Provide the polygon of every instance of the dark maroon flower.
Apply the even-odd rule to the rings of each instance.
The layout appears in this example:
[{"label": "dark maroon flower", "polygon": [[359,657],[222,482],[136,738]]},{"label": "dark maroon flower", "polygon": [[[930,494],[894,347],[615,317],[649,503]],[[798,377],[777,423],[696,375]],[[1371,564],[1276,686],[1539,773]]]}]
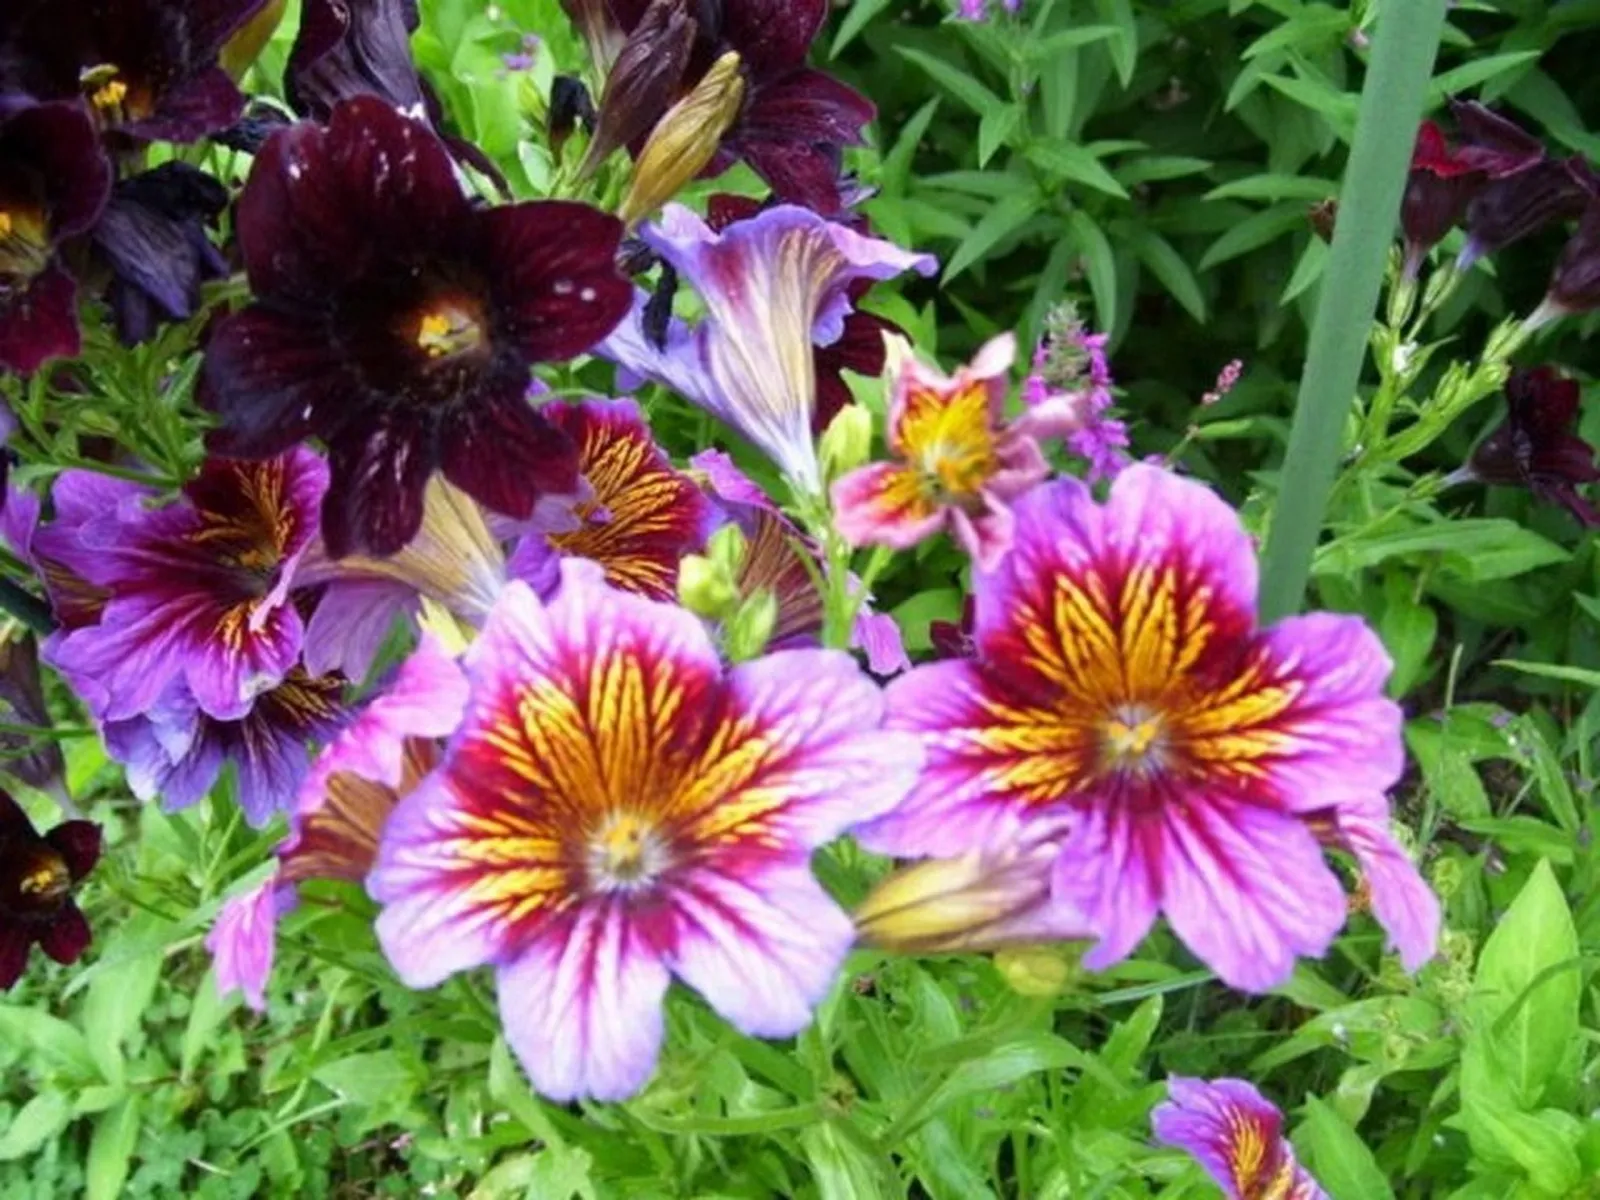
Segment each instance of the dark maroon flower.
[{"label": "dark maroon flower", "polygon": [[1470,202],[1493,181],[1507,179],[1537,167],[1545,158],[1545,148],[1538,139],[1479,103],[1456,101],[1450,106],[1459,134],[1453,143],[1438,124],[1427,120],[1419,130],[1402,207],[1402,225],[1407,245],[1407,262],[1413,271],[1424,253],[1466,216]]},{"label": "dark maroon flower", "polygon": [[[740,115],[724,137],[721,152],[709,169],[715,175],[742,159],[765,180],[780,200],[800,204],[830,216],[844,206],[840,178],[843,146],[861,144],[863,127],[876,116],[872,103],[849,86],[805,64],[810,47],[824,25],[829,10],[829,0],[697,0],[692,6],[699,32],[684,77],[685,91],[700,79],[719,56],[730,50],[739,53],[747,91]],[[620,29],[629,33],[641,24],[652,0],[612,0],[612,12]]]},{"label": "dark maroon flower", "polygon": [[584,173],[592,170],[616,149],[646,136],[678,96],[696,39],[698,24],[689,12],[689,0],[653,0],[629,35],[607,75],[599,106],[597,127],[585,160]]},{"label": "dark maroon flower", "polygon": [[59,742],[43,733],[52,725],[52,718],[45,701],[39,663],[38,642],[32,634],[24,633],[0,645],[0,713],[8,724],[33,727],[42,733],[7,732],[0,735],[0,768],[30,786],[64,796],[65,763]]},{"label": "dark maroon flower", "polygon": [[233,124],[243,107],[243,96],[217,61],[224,44],[264,6],[265,0],[80,0],[64,5],[51,0],[6,0],[4,15],[0,15],[0,86],[48,99],[83,96],[103,126],[133,139],[190,142]]},{"label": "dark maroon flower", "polygon": [[1565,506],[1585,526],[1600,526],[1600,512],[1576,491],[1577,486],[1600,480],[1594,449],[1572,431],[1578,417],[1580,390],[1577,381],[1561,377],[1552,367],[1514,371],[1506,386],[1508,411],[1505,421],[1479,445],[1461,476],[1489,484],[1525,487],[1544,500]]},{"label": "dark maroon flower", "polygon": [[22,975],[30,949],[36,942],[49,957],[64,965],[77,961],[90,941],[89,925],[71,895],[73,887],[91,871],[102,852],[100,827],[85,821],[67,821],[41,837],[20,807],[7,793],[0,792],[0,990],[9,990]]},{"label": "dark maroon flower", "polygon": [[299,29],[285,70],[285,93],[294,111],[324,121],[338,102],[359,95],[371,95],[420,120],[428,111],[409,41],[420,20],[415,0],[305,0]]},{"label": "dark maroon flower", "polygon": [[100,147],[96,130],[85,109],[79,102],[36,103],[25,96],[0,96],[0,368],[30,374],[49,358],[76,356],[80,347],[74,283],[56,257],[56,247],[64,239],[90,227],[100,215],[111,185],[111,167]]},{"label": "dark maroon flower", "polygon": [[1591,198],[1576,231],[1561,252],[1553,274],[1547,298],[1566,312],[1578,312],[1600,308],[1600,198]]},{"label": "dark maroon flower", "polygon": [[1554,223],[1580,216],[1595,191],[1593,175],[1580,158],[1564,160],[1545,160],[1521,172],[1488,182],[1473,198],[1466,209],[1465,226],[1468,237],[1457,262],[1462,268]]},{"label": "dark maroon flower", "polygon": [[623,227],[616,219],[579,203],[533,202],[490,208],[470,203],[456,182],[447,149],[431,131],[372,96],[337,104],[326,128],[303,122],[273,135],[257,158],[237,206],[238,239],[256,302],[219,325],[208,348],[203,377],[204,399],[223,419],[212,441],[221,453],[244,457],[272,457],[310,435],[328,443],[333,482],[323,509],[323,536],[335,558],[359,550],[379,557],[399,551],[421,528],[423,487],[436,469],[487,507],[526,519],[540,497],[579,491],[576,448],[529,403],[530,363],[571,359],[604,338],[628,311],[633,290],[614,265]]},{"label": "dark maroon flower", "polygon": [[113,273],[107,294],[122,340],[131,346],[149,339],[162,319],[186,320],[199,310],[201,282],[227,275],[228,265],[206,234],[228,205],[228,190],[210,175],[176,160],[119,182],[92,236],[92,242]]}]

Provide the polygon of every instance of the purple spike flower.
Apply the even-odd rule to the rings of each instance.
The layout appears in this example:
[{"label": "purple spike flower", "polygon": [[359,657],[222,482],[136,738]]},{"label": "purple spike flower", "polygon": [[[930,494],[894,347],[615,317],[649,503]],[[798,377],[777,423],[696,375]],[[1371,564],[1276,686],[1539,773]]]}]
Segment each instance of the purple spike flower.
[{"label": "purple spike flower", "polygon": [[754,1036],[791,1037],[807,1024],[854,939],[851,923],[811,876],[810,853],[854,822],[892,807],[914,775],[918,755],[913,740],[879,731],[882,695],[846,654],[790,650],[725,670],[704,627],[686,611],[610,589],[594,564],[568,561],[556,597],[546,605],[520,584],[511,585],[464,660],[472,690],[467,715],[440,767],[400,804],[387,823],[368,890],[385,906],[377,924],[380,941],[404,981],[432,987],[458,971],[494,964],[508,1039],[540,1092],[554,1099],[628,1097],[644,1085],[654,1068],[663,1034],[662,1003],[670,978],[677,975],[739,1029]]}]

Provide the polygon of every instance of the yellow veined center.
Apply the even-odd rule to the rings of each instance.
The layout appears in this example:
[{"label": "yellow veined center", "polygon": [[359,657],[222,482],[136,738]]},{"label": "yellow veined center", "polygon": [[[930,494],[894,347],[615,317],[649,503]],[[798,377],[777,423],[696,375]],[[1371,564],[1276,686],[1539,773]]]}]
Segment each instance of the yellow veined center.
[{"label": "yellow veined center", "polygon": [[419,320],[414,338],[415,344],[431,359],[436,360],[470,353],[480,348],[485,340],[483,328],[475,317],[460,307],[446,304],[426,311]]},{"label": "yellow veined center", "polygon": [[71,877],[65,862],[60,855],[51,851],[43,851],[37,855],[24,871],[18,885],[20,894],[29,905],[47,909],[67,894],[71,887]]},{"label": "yellow veined center", "polygon": [[918,396],[900,431],[907,455],[922,479],[925,490],[956,502],[974,497],[998,468],[994,431],[991,426],[988,394],[982,386],[971,386],[951,396]]},{"label": "yellow veined center", "polygon": [[1113,710],[1098,726],[1100,758],[1103,768],[1110,772],[1146,775],[1157,771],[1169,760],[1170,734],[1166,720],[1161,713],[1141,705],[1122,705]]},{"label": "yellow veined center", "polygon": [[16,207],[12,208],[0,208],[0,283],[9,278],[28,281],[40,273],[48,263],[50,248],[46,217],[41,209]]},{"label": "yellow veined center", "polygon": [[603,819],[588,840],[587,863],[590,883],[596,890],[607,892],[638,890],[652,883],[670,864],[670,849],[667,841],[653,822],[637,812],[615,811]]}]

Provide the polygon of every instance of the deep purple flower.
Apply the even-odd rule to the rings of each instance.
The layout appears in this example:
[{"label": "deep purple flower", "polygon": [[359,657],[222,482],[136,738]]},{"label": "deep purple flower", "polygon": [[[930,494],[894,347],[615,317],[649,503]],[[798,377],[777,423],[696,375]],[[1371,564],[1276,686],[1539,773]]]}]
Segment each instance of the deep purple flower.
[{"label": "deep purple flower", "polygon": [[87,821],[67,821],[41,837],[19,805],[7,794],[0,791],[0,990],[9,990],[21,976],[31,947],[37,943],[48,956],[63,965],[77,961],[89,943],[91,930],[71,895],[72,889],[92,870],[101,853],[101,828]]},{"label": "deep purple flower", "polygon": [[123,493],[116,508],[86,518],[76,530],[73,566],[85,581],[110,596],[94,622],[66,633],[50,647],[46,658],[62,672],[98,719],[119,722],[151,711],[176,681],[184,681],[201,711],[223,721],[243,718],[257,696],[281,683],[299,658],[303,632],[302,619],[287,595],[299,562],[315,531],[316,511],[327,485],[326,466],[312,452],[302,449],[265,462],[210,459],[176,504],[147,509],[145,496]]},{"label": "deep purple flower", "polygon": [[83,96],[102,127],[133,139],[190,142],[232,125],[243,109],[243,96],[218,62],[224,44],[260,10],[267,0],[76,0],[66,7],[51,0],[8,0],[0,20],[0,89],[23,91],[46,100]]},{"label": "deep purple flower", "polygon": [[580,485],[574,447],[528,403],[529,364],[570,359],[605,337],[628,310],[632,290],[613,265],[623,229],[616,219],[582,204],[551,201],[476,207],[458,185],[447,150],[430,131],[372,96],[337,104],[326,128],[304,122],[273,135],[257,159],[238,205],[238,236],[256,302],[219,325],[207,352],[203,392],[224,423],[215,443],[227,453],[266,458],[314,434],[329,444],[332,482],[324,510],[323,534],[335,557],[358,550],[382,556],[402,548],[421,527],[424,485],[436,469],[490,509],[527,519],[542,495],[575,493]]},{"label": "deep purple flower", "polygon": [[1586,526],[1600,527],[1600,511],[1577,491],[1577,486],[1600,481],[1595,449],[1573,431],[1579,416],[1580,386],[1576,380],[1564,378],[1552,367],[1515,371],[1506,384],[1507,414],[1505,421],[1478,446],[1465,468],[1452,477],[1452,481],[1474,480],[1488,484],[1525,487],[1544,500],[1562,505]]},{"label": "deep purple flower", "polygon": [[1577,230],[1564,247],[1555,267],[1548,292],[1548,302],[1565,312],[1582,312],[1600,307],[1600,197],[1592,197],[1587,204]]},{"label": "deep purple flower", "polygon": [[151,337],[161,319],[186,320],[199,310],[201,283],[227,275],[228,265],[206,233],[228,206],[228,190],[215,178],[187,164],[174,161],[119,182],[91,238],[113,275],[107,297],[115,315],[119,333],[125,343],[136,344]]},{"label": "deep purple flower", "polygon": [[[47,731],[53,720],[45,701],[40,668],[38,642],[32,634],[22,633],[0,645],[0,720]],[[0,768],[30,786],[50,793],[60,800],[65,800],[65,760],[58,740],[38,734],[7,732],[0,736]]]},{"label": "deep purple flower", "polygon": [[1422,256],[1465,216],[1470,201],[1492,181],[1506,179],[1533,168],[1545,159],[1545,148],[1538,139],[1479,103],[1458,101],[1450,106],[1459,133],[1453,142],[1438,124],[1426,120],[1419,129],[1401,212],[1401,222],[1407,245],[1407,266],[1413,273]]},{"label": "deep purple flower", "polygon": [[185,685],[176,682],[147,712],[127,720],[106,722],[102,731],[108,754],[124,765],[130,789],[142,800],[159,801],[172,812],[195,803],[209,792],[226,764],[233,763],[237,774],[236,796],[249,824],[260,828],[289,805],[309,768],[309,745],[327,740],[342,724],[345,678],[337,675],[311,677],[297,666],[276,686],[254,698],[247,712],[235,719],[223,720],[204,714]]},{"label": "deep purple flower", "polygon": [[80,348],[75,283],[56,256],[60,242],[91,227],[100,215],[111,187],[112,171],[86,109],[78,102],[37,103],[25,96],[0,94],[0,369],[30,374],[49,358],[75,356]]},{"label": "deep purple flower", "polygon": [[1575,157],[1564,161],[1546,160],[1513,175],[1490,181],[1468,204],[1464,223],[1468,238],[1458,258],[1458,268],[1467,266],[1481,257],[1491,254],[1556,222],[1579,217],[1597,190],[1593,174],[1583,161]]},{"label": "deep purple flower", "polygon": [[1283,1135],[1283,1115],[1250,1083],[1236,1079],[1201,1080],[1173,1076],[1168,1081],[1168,1099],[1150,1114],[1156,1141],[1189,1152],[1221,1188],[1227,1200],[1327,1200],[1327,1193],[1297,1161],[1293,1149]]},{"label": "deep purple flower", "polygon": [[422,84],[412,57],[409,39],[421,21],[415,0],[304,0],[300,25],[285,69],[285,94],[296,112],[325,121],[339,101],[363,94],[376,97],[417,120],[427,119],[428,111]]},{"label": "deep purple flower", "polygon": [[[693,5],[698,22],[697,38],[684,75],[684,92],[695,84],[717,58],[731,49],[739,54],[747,91],[741,114],[723,139],[723,150],[710,169],[716,174],[743,159],[767,182],[780,201],[799,204],[829,216],[840,211],[844,202],[840,181],[843,146],[861,144],[863,127],[876,116],[872,102],[831,76],[806,66],[807,53],[828,18],[829,0],[724,0]],[[610,10],[622,32],[631,33],[645,18],[653,0],[612,0]]]}]

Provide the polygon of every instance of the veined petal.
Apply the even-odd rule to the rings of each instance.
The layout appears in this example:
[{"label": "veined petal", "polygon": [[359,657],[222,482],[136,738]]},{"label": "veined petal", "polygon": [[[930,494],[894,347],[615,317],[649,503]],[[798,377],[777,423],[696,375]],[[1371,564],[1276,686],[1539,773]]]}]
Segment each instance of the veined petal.
[{"label": "veined petal", "polygon": [[894,463],[874,463],[856,470],[835,481],[832,490],[836,529],[852,545],[878,544],[908,550],[939,530],[947,522],[946,510],[927,489],[916,470]]},{"label": "veined petal", "polygon": [[257,1012],[265,1012],[265,989],[274,962],[276,927],[283,897],[275,876],[251,891],[235,897],[225,904],[204,943],[213,957],[217,991],[223,997],[236,990],[241,992],[247,1006]]},{"label": "veined petal", "polygon": [[1354,854],[1368,888],[1373,913],[1388,934],[1391,947],[1398,951],[1405,970],[1416,972],[1436,954],[1442,923],[1441,903],[1391,831],[1386,805],[1371,802],[1363,806],[1345,805],[1333,813],[1337,841]]},{"label": "veined petal", "polygon": [[1151,1113],[1152,1129],[1158,1142],[1182,1149],[1194,1157],[1231,1200],[1327,1200],[1327,1194],[1296,1161],[1292,1150],[1282,1135],[1283,1115],[1246,1081],[1234,1079],[1201,1080],[1174,1076],[1168,1080],[1169,1099]]}]

